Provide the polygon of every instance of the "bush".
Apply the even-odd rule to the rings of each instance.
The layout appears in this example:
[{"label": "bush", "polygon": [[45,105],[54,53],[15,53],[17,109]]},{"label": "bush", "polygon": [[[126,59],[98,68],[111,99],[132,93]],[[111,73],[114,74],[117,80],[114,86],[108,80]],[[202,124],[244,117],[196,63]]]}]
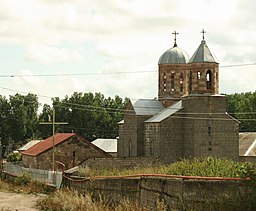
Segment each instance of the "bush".
[{"label": "bush", "polygon": [[22,157],[20,153],[18,152],[12,152],[14,153],[10,153],[7,157],[7,161],[10,162],[14,162],[21,161]]},{"label": "bush", "polygon": [[26,186],[27,185],[31,182],[32,177],[30,176],[32,175],[27,172],[24,172],[24,173],[20,175],[16,178],[15,177],[14,184],[22,186],[22,185]]}]

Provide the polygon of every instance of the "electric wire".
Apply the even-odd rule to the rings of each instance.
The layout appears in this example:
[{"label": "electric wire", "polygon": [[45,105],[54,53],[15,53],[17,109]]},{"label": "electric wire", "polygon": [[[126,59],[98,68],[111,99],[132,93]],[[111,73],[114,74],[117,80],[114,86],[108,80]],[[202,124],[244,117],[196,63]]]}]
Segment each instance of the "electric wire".
[{"label": "electric wire", "polygon": [[[121,72],[123,71],[117,72],[101,72],[77,73],[64,73],[46,74],[4,74],[0,75],[0,78],[7,78],[24,77],[56,77],[61,76],[65,77],[74,76],[82,76],[101,75],[113,75],[128,74],[132,74],[151,73],[157,73],[157,70],[147,70],[143,71],[129,71]],[[225,68],[239,67],[250,66],[255,66],[256,64],[256,63],[246,63],[244,64],[237,64],[225,65],[221,65],[218,67]]]}]

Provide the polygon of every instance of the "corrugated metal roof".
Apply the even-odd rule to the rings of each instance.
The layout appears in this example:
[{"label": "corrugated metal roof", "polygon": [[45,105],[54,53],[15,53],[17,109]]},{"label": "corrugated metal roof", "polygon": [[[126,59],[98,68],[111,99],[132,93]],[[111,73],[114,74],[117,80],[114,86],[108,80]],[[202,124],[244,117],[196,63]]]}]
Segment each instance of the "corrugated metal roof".
[{"label": "corrugated metal roof", "polygon": [[134,101],[132,99],[131,102],[135,111],[136,114],[139,115],[154,115],[161,111],[164,108],[161,102],[157,100],[153,99],[141,99],[137,100]]},{"label": "corrugated metal roof", "polygon": [[216,58],[210,51],[205,41],[206,40],[202,40],[200,45],[197,49],[193,55],[190,59],[188,63],[196,63],[213,62],[218,63]]},{"label": "corrugated metal roof", "polygon": [[169,49],[160,57],[158,64],[186,64],[188,62],[190,57],[189,56],[186,52],[178,47],[174,47]]},{"label": "corrugated metal roof", "polygon": [[151,123],[160,122],[167,118],[168,117],[172,115],[178,111],[182,108],[182,100],[181,100],[176,103],[162,110],[162,111],[151,118],[143,122],[147,123]]},{"label": "corrugated metal roof", "polygon": [[33,140],[29,142],[23,146],[18,149],[20,151],[24,151],[30,148],[36,144],[42,141],[43,140]]},{"label": "corrugated metal roof", "polygon": [[[42,153],[51,148],[52,148],[52,144],[53,136],[50,137],[44,140],[33,146],[27,150],[23,151],[22,154],[30,155],[32,156],[36,156]],[[58,133],[54,135],[54,146],[58,145],[59,144],[69,138],[75,135],[75,133]]]},{"label": "corrugated metal roof", "polygon": [[255,147],[256,139],[256,132],[242,132],[244,133],[239,133],[239,155],[242,156],[256,156],[256,145]]},{"label": "corrugated metal roof", "polygon": [[99,148],[105,151],[106,152],[117,152],[117,139],[104,139],[98,138],[100,139],[97,139],[92,142],[90,142]]}]

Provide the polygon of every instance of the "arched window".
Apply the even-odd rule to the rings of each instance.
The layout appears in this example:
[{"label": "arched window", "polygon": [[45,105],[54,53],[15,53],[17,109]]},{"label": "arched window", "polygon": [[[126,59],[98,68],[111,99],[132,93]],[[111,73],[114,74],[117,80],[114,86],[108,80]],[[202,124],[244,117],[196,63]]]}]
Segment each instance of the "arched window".
[{"label": "arched window", "polygon": [[174,73],[172,73],[171,76],[171,91],[173,94],[174,90]]},{"label": "arched window", "polygon": [[197,73],[197,79],[199,79],[200,81],[201,76],[201,72],[199,70]]},{"label": "arched window", "polygon": [[183,92],[183,73],[180,73],[180,92]]},{"label": "arched window", "polygon": [[192,71],[190,71],[189,80],[189,93],[193,92],[192,91]]},{"label": "arched window", "polygon": [[212,74],[211,70],[208,70],[206,74],[206,89],[212,89]]},{"label": "arched window", "polygon": [[166,91],[166,74],[164,72],[164,78],[163,76],[164,80],[162,81],[164,81],[163,85],[163,89],[165,93]]}]

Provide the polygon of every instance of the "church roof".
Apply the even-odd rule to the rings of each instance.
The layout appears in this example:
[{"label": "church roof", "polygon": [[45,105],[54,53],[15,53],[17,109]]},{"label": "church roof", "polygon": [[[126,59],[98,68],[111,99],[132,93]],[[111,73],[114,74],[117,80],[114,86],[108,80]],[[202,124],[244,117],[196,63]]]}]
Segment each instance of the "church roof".
[{"label": "church roof", "polygon": [[200,45],[197,49],[193,55],[190,59],[188,63],[196,63],[213,62],[218,63],[216,58],[210,51],[207,45],[205,40],[202,40]]},{"label": "church roof", "polygon": [[162,111],[151,118],[143,122],[147,123],[151,123],[160,122],[170,116],[178,111],[182,108],[182,102],[181,100],[176,103],[162,110]]},{"label": "church roof", "polygon": [[158,64],[186,64],[188,62],[190,57],[189,56],[185,51],[175,45],[174,46],[174,47],[169,49],[164,53],[162,55],[159,60]]},{"label": "church roof", "polygon": [[131,100],[131,102],[133,106],[134,110],[137,115],[154,115],[160,111],[164,108],[161,102],[155,99],[140,99],[138,100]]}]

